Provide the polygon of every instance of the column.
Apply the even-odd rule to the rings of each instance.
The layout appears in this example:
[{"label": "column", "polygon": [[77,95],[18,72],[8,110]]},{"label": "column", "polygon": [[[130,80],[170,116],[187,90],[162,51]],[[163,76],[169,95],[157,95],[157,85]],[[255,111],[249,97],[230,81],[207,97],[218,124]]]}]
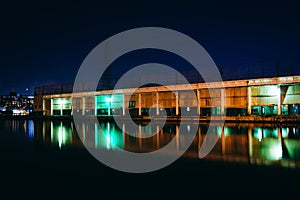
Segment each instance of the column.
[{"label": "column", "polygon": [[199,116],[201,112],[200,111],[201,107],[200,109],[201,104],[200,91],[201,90],[197,89],[197,113]]},{"label": "column", "polygon": [[225,113],[225,108],[224,110],[225,104],[225,90],[223,87],[221,90],[221,115],[224,115]]},{"label": "column", "polygon": [[248,86],[247,89],[247,103],[248,107],[247,105],[247,111],[248,115],[251,115],[251,102],[252,104],[251,100],[252,102],[251,94],[252,96],[251,91],[251,87]]},{"label": "column", "polygon": [[50,108],[51,106],[51,112],[50,110],[51,117],[53,114],[53,99],[51,97],[51,104]]},{"label": "column", "polygon": [[141,108],[141,93],[139,93],[138,96],[139,101],[138,114],[140,117],[142,115]]},{"label": "column", "polygon": [[176,116],[179,115],[179,92],[177,92],[179,91],[175,92],[175,97],[176,111],[175,112]]},{"label": "column", "polygon": [[94,106],[95,116],[97,116],[97,96],[95,96],[94,99]]},{"label": "column", "polygon": [[123,95],[123,104],[122,111],[124,117],[125,115],[125,95]]},{"label": "column", "polygon": [[282,108],[281,110],[282,103],[281,88],[279,84],[278,89],[278,106],[277,104],[278,113],[276,114],[281,115],[282,113]]},{"label": "column", "polygon": [[42,112],[44,116],[46,112],[45,99],[42,99]]},{"label": "column", "polygon": [[63,113],[63,100],[61,100],[60,103],[60,114],[62,117]]},{"label": "column", "polygon": [[159,115],[159,95],[157,91],[156,94],[156,115]]},{"label": "column", "polygon": [[85,115],[85,103],[86,105],[85,101],[85,97],[82,97],[82,115]]},{"label": "column", "polygon": [[108,116],[112,115],[111,114],[111,97],[110,95],[108,102]]}]

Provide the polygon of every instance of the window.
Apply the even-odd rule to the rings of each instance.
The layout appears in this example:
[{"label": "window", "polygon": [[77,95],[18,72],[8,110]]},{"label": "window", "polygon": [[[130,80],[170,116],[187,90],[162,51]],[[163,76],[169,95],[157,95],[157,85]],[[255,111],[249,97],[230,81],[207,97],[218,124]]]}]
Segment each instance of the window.
[{"label": "window", "polygon": [[136,103],[136,101],[129,101],[129,107],[135,107]]}]

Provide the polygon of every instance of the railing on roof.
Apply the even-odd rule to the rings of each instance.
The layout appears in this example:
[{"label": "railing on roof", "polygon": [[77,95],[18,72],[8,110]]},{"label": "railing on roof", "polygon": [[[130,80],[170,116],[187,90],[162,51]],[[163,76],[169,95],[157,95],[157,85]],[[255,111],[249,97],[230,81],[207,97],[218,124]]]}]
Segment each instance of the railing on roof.
[{"label": "railing on roof", "polygon": [[[281,60],[269,62],[244,63],[233,65],[223,65],[219,66],[220,73],[224,81],[261,78],[279,77],[300,75],[300,58],[292,58],[294,59]],[[145,75],[142,77],[136,77],[128,81],[127,85],[122,85],[121,88],[134,88],[139,86],[142,78],[144,82],[155,83],[159,82],[165,85],[171,85],[184,84],[185,80],[181,79],[174,74],[158,74],[154,76]],[[60,84],[40,86],[35,88],[34,95],[46,95],[68,93],[72,93],[73,89],[73,83],[69,83],[65,84]],[[109,76],[103,76],[100,80],[97,85],[97,90],[104,90],[113,89],[117,82],[117,78],[110,74]],[[181,70],[180,73],[191,83],[204,82],[200,74],[195,70]],[[78,91],[93,91],[93,85],[96,85],[96,81],[92,81],[82,82],[77,90]],[[114,89],[121,89],[120,87]]]}]

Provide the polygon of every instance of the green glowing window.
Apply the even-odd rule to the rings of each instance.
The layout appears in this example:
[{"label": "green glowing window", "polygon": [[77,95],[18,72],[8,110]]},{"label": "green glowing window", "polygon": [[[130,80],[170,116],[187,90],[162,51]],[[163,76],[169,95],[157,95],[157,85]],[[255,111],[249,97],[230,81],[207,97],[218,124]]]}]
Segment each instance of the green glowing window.
[{"label": "green glowing window", "polygon": [[135,107],[136,103],[136,101],[129,101],[129,107]]},{"label": "green glowing window", "polygon": [[53,99],[53,110],[66,109],[71,109],[72,105],[71,99],[69,98],[57,98]]}]

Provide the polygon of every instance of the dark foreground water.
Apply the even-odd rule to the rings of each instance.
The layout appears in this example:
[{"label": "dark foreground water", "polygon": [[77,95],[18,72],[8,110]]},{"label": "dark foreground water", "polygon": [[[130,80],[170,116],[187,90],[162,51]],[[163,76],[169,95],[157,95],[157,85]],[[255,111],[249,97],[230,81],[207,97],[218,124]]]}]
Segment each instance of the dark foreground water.
[{"label": "dark foreground water", "polygon": [[207,157],[199,160],[198,155],[209,125],[205,124],[196,127],[192,124],[184,123],[180,125],[188,132],[196,130],[195,138],[190,147],[182,157],[170,165],[158,171],[142,174],[131,174],[117,171],[104,165],[91,156],[83,146],[80,137],[91,147],[115,151],[151,152],[163,147],[172,140],[176,140],[174,150],[180,150],[183,140],[178,138],[179,125],[175,123],[169,123],[163,126],[156,124],[149,126],[140,125],[136,134],[149,134],[161,129],[160,133],[146,139],[141,139],[127,135],[125,125],[120,128],[114,123],[104,122],[99,125],[92,124],[83,124],[78,127],[82,130],[79,137],[73,122],[69,120],[56,121],[44,120],[39,121],[25,120],[0,120],[1,190],[2,191],[25,189],[32,192],[43,191],[50,194],[61,192],[73,194],[99,191],[108,192],[112,195],[121,195],[120,191],[126,190],[130,196],[135,191],[149,191],[154,194],[159,191],[169,192],[180,191],[195,195],[204,191],[251,192],[270,192],[278,190],[292,192],[300,188],[300,127],[296,125],[278,127],[270,124],[227,124],[222,128],[216,124],[212,127],[219,139],[217,143]]}]

